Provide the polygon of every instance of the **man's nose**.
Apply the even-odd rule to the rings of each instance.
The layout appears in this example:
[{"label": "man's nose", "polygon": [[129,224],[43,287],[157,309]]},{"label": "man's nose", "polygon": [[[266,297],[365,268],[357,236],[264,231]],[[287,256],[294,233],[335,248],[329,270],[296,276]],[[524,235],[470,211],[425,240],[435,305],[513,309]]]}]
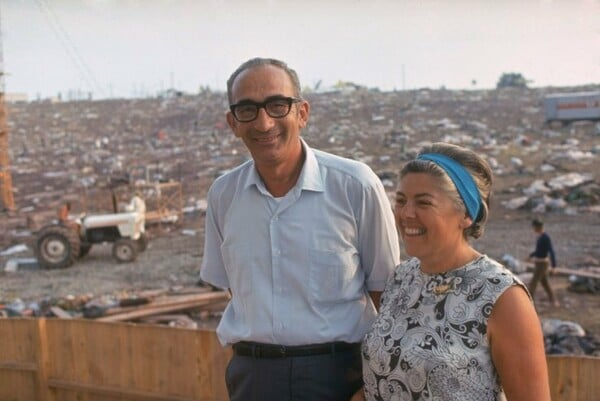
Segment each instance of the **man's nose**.
[{"label": "man's nose", "polygon": [[260,107],[257,111],[257,116],[254,122],[256,128],[262,131],[266,131],[274,126],[275,122],[275,119],[269,116],[264,107]]}]

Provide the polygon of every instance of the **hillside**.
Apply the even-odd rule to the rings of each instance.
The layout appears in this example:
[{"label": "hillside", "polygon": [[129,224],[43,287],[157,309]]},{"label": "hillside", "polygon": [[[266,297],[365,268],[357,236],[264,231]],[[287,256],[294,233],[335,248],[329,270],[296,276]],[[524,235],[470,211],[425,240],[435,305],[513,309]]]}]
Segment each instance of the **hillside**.
[{"label": "hillside", "polygon": [[[91,207],[90,194],[106,191],[111,183],[124,179],[174,181],[183,183],[184,221],[150,227],[150,248],[132,264],[114,264],[109,245],[94,247],[88,256],[69,269],[53,271],[24,267],[15,272],[0,271],[0,301],[7,303],[19,298],[26,302],[89,293],[96,295],[150,288],[195,285],[203,252],[203,202],[209,185],[216,176],[248,158],[242,143],[233,136],[223,120],[227,106],[225,94],[208,92],[197,95],[160,99],[15,103],[9,105],[11,164],[17,211],[4,214],[0,221],[0,251],[24,244],[30,246],[21,252],[0,256],[0,267],[13,258],[31,258],[32,233],[54,217],[61,202],[70,199],[77,214]],[[494,169],[496,180],[491,219],[483,237],[475,246],[497,260],[508,254],[521,260],[532,250],[534,238],[529,225],[532,216],[542,216],[554,241],[560,265],[574,268],[599,264],[600,204],[600,123],[586,121],[563,126],[545,126],[541,100],[546,93],[600,89],[596,87],[464,91],[428,90],[385,92],[364,89],[335,93],[306,94],[313,110],[304,137],[311,146],[367,162],[379,174],[390,193],[394,190],[396,174],[402,163],[412,157],[423,142],[444,141],[470,146],[486,157]],[[570,292],[566,276],[553,278],[563,305],[556,310],[549,307],[540,288],[536,295],[538,310],[542,316],[576,320],[591,332],[600,333],[600,301],[598,295]],[[152,167],[146,175],[144,165]]]}]

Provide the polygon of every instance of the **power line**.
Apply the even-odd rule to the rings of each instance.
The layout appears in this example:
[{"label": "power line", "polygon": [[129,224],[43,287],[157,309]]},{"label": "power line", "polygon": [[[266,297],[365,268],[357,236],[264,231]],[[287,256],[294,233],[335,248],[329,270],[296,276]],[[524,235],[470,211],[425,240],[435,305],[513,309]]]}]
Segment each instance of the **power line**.
[{"label": "power line", "polygon": [[93,73],[81,55],[68,33],[63,27],[58,17],[49,4],[47,0],[37,0],[37,4],[46,17],[54,33],[63,46],[68,55],[83,79],[93,92],[94,89],[101,95],[105,94],[101,86],[98,82]]}]

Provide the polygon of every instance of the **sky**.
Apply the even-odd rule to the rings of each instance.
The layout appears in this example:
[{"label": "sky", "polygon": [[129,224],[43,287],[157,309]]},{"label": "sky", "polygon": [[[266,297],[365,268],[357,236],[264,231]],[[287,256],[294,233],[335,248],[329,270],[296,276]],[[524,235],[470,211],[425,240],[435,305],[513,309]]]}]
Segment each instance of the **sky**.
[{"label": "sky", "polygon": [[0,0],[0,23],[3,68],[6,93],[25,93],[31,99],[92,93],[92,98],[153,96],[169,88],[196,94],[202,86],[225,91],[227,77],[243,61],[256,56],[281,58],[298,72],[303,86],[324,89],[344,80],[380,90],[407,90],[420,88],[477,89],[494,88],[502,73],[517,72],[531,81],[530,86],[574,86],[600,82],[600,0],[222,0]]}]

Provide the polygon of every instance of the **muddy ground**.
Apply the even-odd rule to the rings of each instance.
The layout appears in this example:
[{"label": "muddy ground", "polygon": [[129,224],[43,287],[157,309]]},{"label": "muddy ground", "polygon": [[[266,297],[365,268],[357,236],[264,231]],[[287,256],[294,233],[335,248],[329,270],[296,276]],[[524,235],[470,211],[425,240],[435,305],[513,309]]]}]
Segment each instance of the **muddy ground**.
[{"label": "muddy ground", "polygon": [[[477,249],[499,260],[506,254],[521,260],[533,249],[535,238],[529,226],[532,217],[542,217],[553,240],[560,265],[573,268],[600,264],[599,161],[600,124],[593,122],[560,126],[547,126],[544,121],[541,97],[557,88],[527,90],[475,91],[420,90],[409,92],[356,91],[351,93],[309,94],[312,116],[304,136],[311,146],[368,162],[379,175],[394,173],[423,141],[450,141],[472,147],[498,163],[491,217],[483,237],[475,243]],[[18,210],[12,215],[0,213],[0,251],[19,244],[31,244],[31,225],[41,216],[54,217],[56,209],[68,194],[70,201],[78,200],[81,183],[98,186],[116,169],[158,161],[165,167],[162,179],[175,179],[183,184],[184,203],[188,208],[203,199],[209,184],[220,171],[233,167],[246,157],[241,143],[234,138],[223,123],[223,114],[227,103],[224,94],[205,93],[201,95],[170,99],[119,100],[95,102],[36,102],[10,105],[9,114],[13,179]],[[20,298],[25,304],[69,296],[119,294],[143,290],[195,286],[203,254],[203,215],[198,211],[184,214],[183,222],[149,227],[150,241],[148,249],[133,263],[117,265],[112,258],[110,245],[94,246],[89,254],[70,268],[50,271],[24,265],[14,272],[2,270],[10,258],[33,258],[31,246],[24,252],[0,257],[0,303],[8,304]],[[591,174],[593,182],[585,188],[587,206],[576,205],[535,215],[529,205],[515,211],[504,207],[503,202],[523,195],[523,190],[539,179],[544,180],[574,172]],[[535,294],[536,306],[542,317],[576,321],[590,332],[600,336],[600,295],[571,292],[567,276],[555,276],[551,279],[561,303],[559,308],[550,307],[540,286]],[[600,90],[598,86],[587,88],[572,88],[571,91]],[[541,170],[541,165],[554,167],[552,171]]]},{"label": "muddy ground", "polygon": [[[109,294],[119,296],[145,289],[158,289],[194,286],[197,281],[203,250],[203,216],[187,216],[183,225],[163,225],[150,228],[151,241],[148,248],[134,263],[118,264],[113,261],[110,244],[94,246],[88,255],[73,266],[62,270],[42,270],[33,266],[24,266],[15,272],[0,271],[0,299],[6,302],[19,298],[27,303],[60,297],[86,295],[97,296]],[[598,256],[598,234],[600,230],[600,218],[596,213],[572,216],[546,215],[547,230],[553,239],[560,265],[574,267],[590,265]],[[530,229],[531,213],[516,211],[507,211],[500,207],[495,207],[483,237],[475,243],[476,248],[494,258],[501,259],[506,253],[518,259],[524,259],[531,250],[535,239]],[[539,285],[535,295],[536,307],[541,317],[575,321],[590,333],[600,334],[600,296],[589,293],[578,293],[569,290],[570,284],[568,277],[556,275],[551,278],[551,282],[561,303],[560,308],[552,307],[547,301],[545,293]],[[26,252],[18,257],[29,257],[34,256]],[[0,261],[4,264],[8,257],[3,257]]]}]

